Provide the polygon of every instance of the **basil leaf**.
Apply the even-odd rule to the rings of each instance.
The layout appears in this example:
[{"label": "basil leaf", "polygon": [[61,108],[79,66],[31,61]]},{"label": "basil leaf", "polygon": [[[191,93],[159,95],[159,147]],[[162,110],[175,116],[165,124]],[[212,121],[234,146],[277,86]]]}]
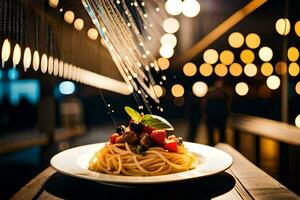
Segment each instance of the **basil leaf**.
[{"label": "basil leaf", "polygon": [[124,108],[126,112],[131,118],[132,119],[136,122],[139,122],[137,123],[141,122],[142,117],[141,116],[137,111],[128,106],[127,106]]},{"label": "basil leaf", "polygon": [[150,115],[148,114],[144,116],[141,121],[142,123],[150,127],[158,129],[170,130],[174,130],[173,126],[165,119],[159,116],[155,115]]}]

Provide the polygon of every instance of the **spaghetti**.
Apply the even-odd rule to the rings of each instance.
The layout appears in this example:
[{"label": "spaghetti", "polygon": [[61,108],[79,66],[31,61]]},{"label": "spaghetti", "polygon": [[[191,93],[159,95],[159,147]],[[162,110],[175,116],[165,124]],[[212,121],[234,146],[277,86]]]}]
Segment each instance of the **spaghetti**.
[{"label": "spaghetti", "polygon": [[118,143],[114,144],[107,144],[99,151],[95,155],[91,160],[89,164],[89,169],[97,172],[117,175],[140,176],[148,176],[161,175],[185,171],[189,170],[193,168],[195,164],[195,160],[194,156],[190,153],[182,146],[178,148],[177,152],[170,152],[165,149],[161,147],[151,147],[146,150],[143,155],[138,154],[134,153],[130,146],[126,143]]}]

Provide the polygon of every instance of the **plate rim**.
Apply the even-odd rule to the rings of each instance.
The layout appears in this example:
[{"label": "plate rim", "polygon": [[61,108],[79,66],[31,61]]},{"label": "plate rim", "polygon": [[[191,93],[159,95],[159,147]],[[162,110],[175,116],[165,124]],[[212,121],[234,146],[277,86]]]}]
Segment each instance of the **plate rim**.
[{"label": "plate rim", "polygon": [[[168,174],[164,175],[150,176],[133,176],[117,175],[113,175],[96,172],[86,169],[84,169],[78,166],[77,167],[90,172],[87,174],[73,173],[69,171],[63,170],[58,167],[56,167],[55,160],[68,152],[71,152],[78,149],[90,147],[98,145],[104,145],[108,142],[93,143],[79,146],[68,149],[58,153],[53,156],[50,161],[50,165],[59,172],[65,175],[84,179],[112,185],[139,185],[158,184],[176,182],[196,179],[211,176],[225,171],[231,167],[233,163],[233,157],[228,153],[215,147],[198,143],[184,141],[184,145],[194,145],[199,146],[223,153],[225,155],[230,159],[229,164],[225,166],[220,170],[216,172],[206,174],[199,176],[182,177],[178,179],[164,179],[168,176],[174,176],[182,174],[193,171],[194,169],[177,173]],[[120,177],[121,179],[102,179],[98,176],[91,176],[90,173],[95,173],[103,176],[114,177]],[[134,181],[128,180],[128,177],[133,178],[135,177],[141,179],[138,181]],[[156,177],[158,178],[165,177],[161,180],[146,180],[150,178]],[[75,164],[77,164],[76,162],[77,160],[74,160]],[[77,158],[83,155],[78,155]]]}]

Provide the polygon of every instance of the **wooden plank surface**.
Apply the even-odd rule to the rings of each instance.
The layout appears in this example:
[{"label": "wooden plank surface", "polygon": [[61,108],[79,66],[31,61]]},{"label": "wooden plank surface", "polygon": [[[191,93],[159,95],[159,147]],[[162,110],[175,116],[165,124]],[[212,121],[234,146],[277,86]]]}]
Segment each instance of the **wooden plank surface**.
[{"label": "wooden plank surface", "polygon": [[33,179],[27,184],[10,199],[13,200],[21,200],[19,199],[26,200],[30,200],[34,198],[41,190],[47,181],[53,174],[57,172],[53,167],[49,167],[46,169]]},{"label": "wooden plank surface", "polygon": [[291,125],[281,122],[264,118],[253,116],[238,114],[232,114],[230,117],[229,123],[228,124],[232,129],[237,130],[243,132],[250,133],[259,136],[264,137],[288,144],[300,146],[300,129],[295,126]]},{"label": "wooden plank surface", "polygon": [[[289,190],[284,186],[257,167],[244,157],[238,152],[230,146],[226,144],[219,144],[215,147],[230,154],[233,158],[233,164],[226,172],[230,173],[235,179],[236,183],[235,187],[231,191],[213,199],[220,200],[231,200],[254,199],[300,199],[298,196]],[[25,200],[34,198],[39,199],[50,199],[55,200],[59,199],[59,198],[45,191],[42,191],[44,185],[47,181],[56,171],[53,167],[49,167],[41,173],[31,181],[17,193],[11,199],[25,199]]]},{"label": "wooden plank surface", "polygon": [[[233,164],[228,171],[230,173],[236,178],[237,184],[234,189],[238,192],[243,199],[300,199],[300,197],[291,191],[274,179],[253,164],[238,152],[230,146],[226,144],[218,144],[216,147],[219,149],[224,151],[230,154],[233,158]],[[219,199],[228,199],[224,197],[224,198],[220,195]],[[246,191],[246,193],[242,192]]]}]

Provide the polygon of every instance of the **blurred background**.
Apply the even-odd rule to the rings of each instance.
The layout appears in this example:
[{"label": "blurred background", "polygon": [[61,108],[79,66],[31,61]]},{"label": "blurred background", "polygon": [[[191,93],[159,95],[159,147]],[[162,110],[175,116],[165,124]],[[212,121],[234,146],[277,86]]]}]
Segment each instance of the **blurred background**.
[{"label": "blurred background", "polygon": [[[161,103],[150,100],[145,101],[138,91],[133,94],[126,94],[120,89],[104,89],[92,81],[106,84],[124,84],[124,81],[113,61],[105,43],[80,0],[0,0],[0,42],[2,67],[0,67],[0,199],[8,198],[36,175],[48,166],[50,158],[58,152],[75,146],[106,141],[117,126],[129,123],[123,108],[128,105],[142,112],[160,115],[169,120],[175,126],[175,134],[181,136],[186,140],[212,145],[222,142],[230,143],[251,161],[293,191],[300,195],[299,180],[299,152],[300,138],[294,136],[300,133],[300,90],[299,67],[300,21],[300,2],[293,0],[189,0],[182,1],[174,0],[163,1],[163,5],[169,16],[163,23],[164,36],[173,48],[164,48],[164,42],[156,54],[159,70],[151,69],[156,84],[154,90]],[[97,78],[80,80],[80,76],[86,72]]]}]

